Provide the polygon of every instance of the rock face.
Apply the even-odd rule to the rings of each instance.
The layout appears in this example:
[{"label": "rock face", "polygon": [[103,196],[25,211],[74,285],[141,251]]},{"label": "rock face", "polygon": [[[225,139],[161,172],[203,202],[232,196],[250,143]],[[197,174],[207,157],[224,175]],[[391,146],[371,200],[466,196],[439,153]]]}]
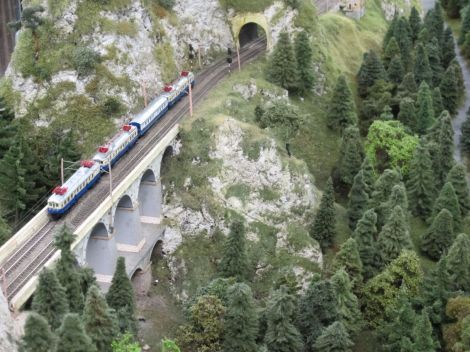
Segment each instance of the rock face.
[{"label": "rock face", "polygon": [[8,304],[6,298],[0,290],[0,351],[17,352],[17,346],[15,341],[15,337],[13,320],[11,316],[8,308]]}]

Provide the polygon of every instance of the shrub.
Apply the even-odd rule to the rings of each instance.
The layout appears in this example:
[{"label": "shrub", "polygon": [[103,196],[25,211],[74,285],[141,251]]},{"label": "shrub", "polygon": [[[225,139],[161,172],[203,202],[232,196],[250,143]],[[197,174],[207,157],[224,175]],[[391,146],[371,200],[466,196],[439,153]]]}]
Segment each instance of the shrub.
[{"label": "shrub", "polygon": [[115,115],[119,113],[122,109],[122,105],[119,99],[118,99],[114,97],[107,97],[102,106],[102,110],[105,115]]},{"label": "shrub", "polygon": [[175,0],[158,0],[158,4],[164,8],[168,10],[171,10],[175,4]]},{"label": "shrub", "polygon": [[77,47],[74,52],[72,60],[73,66],[80,76],[85,76],[90,74],[94,69],[96,65],[100,60],[100,55],[91,49],[84,47]]}]

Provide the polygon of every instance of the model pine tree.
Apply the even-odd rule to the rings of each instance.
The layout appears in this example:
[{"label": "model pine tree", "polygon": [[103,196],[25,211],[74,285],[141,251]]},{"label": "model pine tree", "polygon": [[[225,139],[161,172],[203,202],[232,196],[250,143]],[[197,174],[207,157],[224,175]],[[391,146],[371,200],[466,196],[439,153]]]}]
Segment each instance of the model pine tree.
[{"label": "model pine tree", "polygon": [[441,92],[443,102],[443,106],[449,113],[453,115],[456,113],[459,103],[460,94],[461,94],[458,81],[458,77],[455,68],[451,63],[444,73],[439,87]]},{"label": "model pine tree", "polygon": [[315,351],[322,352],[332,352],[336,351],[347,352],[351,352],[354,344],[351,340],[347,331],[344,325],[340,322],[334,322],[324,330],[317,340],[315,344]]},{"label": "model pine tree", "polygon": [[329,127],[341,131],[350,125],[354,125],[357,124],[357,118],[353,96],[348,86],[345,76],[342,75],[338,77],[334,91],[328,106],[327,118]]},{"label": "model pine tree", "polygon": [[331,281],[323,279],[321,281],[318,276],[315,276],[305,294],[301,299],[299,303],[299,307],[297,317],[297,325],[304,338],[305,347],[307,352],[314,352],[313,346],[318,337],[321,335],[323,329],[335,321],[339,319],[339,313],[337,303],[336,291]]},{"label": "model pine tree", "polygon": [[367,192],[368,195],[371,196],[373,191],[375,180],[376,182],[375,172],[370,161],[369,157],[366,155],[361,166],[362,173],[363,175],[363,179],[366,186]]},{"label": "model pine tree", "polygon": [[460,143],[462,150],[469,154],[470,150],[470,109],[469,109],[466,114],[466,118],[462,125],[461,130],[462,135],[461,136]]},{"label": "model pine tree", "polygon": [[417,104],[416,127],[415,133],[416,132],[422,135],[426,133],[427,129],[431,127],[435,120],[435,117],[433,107],[432,94],[428,84],[424,82],[419,87]]},{"label": "model pine tree", "polygon": [[442,254],[446,252],[453,242],[454,238],[453,227],[453,219],[452,214],[448,210],[443,208],[434,219],[430,227],[423,235],[421,242],[421,250],[428,255],[431,259],[438,260]]},{"label": "model pine tree", "polygon": [[458,199],[462,216],[463,218],[467,215],[470,210],[470,192],[468,184],[466,178],[466,170],[464,166],[460,163],[456,163],[452,168],[447,175],[446,181],[451,183],[454,189]]},{"label": "model pine tree", "polygon": [[386,47],[383,55],[383,59],[386,67],[389,67],[391,62],[393,58],[397,56],[400,57],[400,49],[398,45],[398,43],[395,37],[391,37]]},{"label": "model pine tree", "polygon": [[26,320],[24,328],[24,334],[21,339],[19,349],[20,352],[48,352],[54,349],[55,342],[55,338],[49,326],[47,321],[40,315],[34,312],[31,312]]},{"label": "model pine tree", "polygon": [[418,316],[413,330],[414,341],[413,346],[413,351],[420,352],[432,352],[436,351],[440,347],[438,342],[434,340],[433,335],[433,330],[426,308],[420,316]]},{"label": "model pine tree", "polygon": [[[425,49],[427,53],[429,64],[432,76],[432,80],[428,83],[433,87],[438,87],[440,82],[442,78],[442,75],[444,71],[442,66],[440,54],[439,45],[437,38],[433,38],[431,42],[426,44]],[[440,111],[435,111],[436,115],[440,113]]]},{"label": "model pine tree", "polygon": [[397,86],[401,83],[404,77],[405,71],[403,66],[402,61],[400,56],[397,55],[392,58],[389,67],[387,71],[387,76],[389,81]]},{"label": "model pine tree", "polygon": [[0,159],[2,159],[10,147],[13,141],[14,136],[16,132],[16,124],[12,123],[15,117],[14,113],[10,110],[2,96],[0,96]]},{"label": "model pine tree", "polygon": [[396,170],[386,169],[380,176],[377,180],[374,186],[374,190],[371,197],[369,207],[374,208],[377,215],[377,223],[379,230],[385,221],[386,221],[384,211],[385,210],[383,206],[388,200],[392,191],[393,187],[401,181],[401,176]]},{"label": "model pine tree", "polygon": [[431,214],[436,192],[434,176],[429,152],[422,141],[417,147],[413,155],[413,158],[410,165],[408,181],[406,182],[410,209],[413,214],[425,220]]},{"label": "model pine tree", "polygon": [[33,300],[32,307],[33,310],[44,317],[48,322],[53,330],[59,327],[64,316],[69,310],[67,298],[65,290],[60,284],[54,272],[46,268],[40,272],[38,283]]},{"label": "model pine tree", "polygon": [[416,54],[414,66],[414,73],[417,84],[419,85],[425,81],[428,85],[432,84],[433,73],[430,66],[428,55],[424,46],[419,42],[416,48]]},{"label": "model pine tree", "polygon": [[465,94],[465,84],[463,74],[459,61],[455,58],[451,61],[450,66],[453,66],[454,70],[455,77],[457,78],[456,87],[457,85],[457,100],[459,104],[462,100]]},{"label": "model pine tree", "polygon": [[466,34],[470,32],[470,10],[467,6],[463,12],[463,16],[461,24],[459,38],[458,37],[458,42],[460,45],[464,43]]},{"label": "model pine tree", "polygon": [[389,42],[394,35],[394,33],[398,20],[399,17],[397,12],[395,12],[391,22],[390,23],[386,32],[383,39],[383,46],[382,48],[384,52],[385,52],[387,45],[388,47]]},{"label": "model pine tree", "polygon": [[365,56],[357,77],[359,93],[361,97],[367,96],[369,88],[371,88],[377,80],[384,79],[386,78],[385,70],[381,61],[379,57],[374,50],[370,50]]},{"label": "model pine tree", "polygon": [[441,185],[445,182],[448,173],[454,165],[454,160],[453,156],[454,150],[454,145],[453,136],[454,134],[452,126],[451,118],[446,110],[441,115],[439,121],[439,125],[438,129],[436,133],[436,142],[437,146],[436,161],[437,170],[436,170],[438,177],[438,184]]},{"label": "model pine tree", "polygon": [[447,182],[444,186],[440,192],[438,197],[435,202],[433,209],[433,217],[435,217],[439,214],[442,209],[446,209],[452,214],[454,231],[458,231],[461,229],[462,221],[460,208],[456,194],[454,189],[451,183]]},{"label": "model pine tree", "polygon": [[409,232],[409,228],[407,220],[401,207],[397,205],[392,211],[389,219],[388,219],[378,237],[377,244],[377,249],[381,257],[383,265],[386,265],[399,256],[403,249],[411,249],[413,248]]},{"label": "model pine tree", "polygon": [[289,91],[295,90],[298,86],[298,77],[297,64],[294,53],[294,50],[287,32],[282,32],[270,58],[267,70],[268,78],[271,82],[280,86]]},{"label": "model pine tree", "polygon": [[340,157],[338,165],[338,171],[342,182],[348,185],[352,185],[355,176],[359,170],[360,170],[364,154],[363,146],[362,145],[359,130],[356,126],[350,126],[345,129],[343,135],[340,150]]},{"label": "model pine tree", "polygon": [[437,116],[441,115],[444,109],[443,107],[442,96],[440,90],[440,89],[438,86],[434,88],[432,94],[433,105],[433,109],[435,113],[435,116]]},{"label": "model pine tree", "polygon": [[360,311],[358,298],[353,292],[353,287],[347,272],[343,269],[339,269],[332,277],[331,280],[336,292],[337,302],[337,307],[339,315],[339,321],[343,323],[347,331],[351,337],[355,336],[361,329],[363,324],[362,319],[362,315]]},{"label": "model pine tree", "polygon": [[400,106],[399,104],[400,110],[398,116],[398,120],[400,121],[407,127],[412,131],[416,131],[417,125],[417,119],[414,101],[410,98],[406,97],[400,101]]},{"label": "model pine tree", "polygon": [[84,327],[87,334],[91,339],[99,352],[112,352],[111,344],[117,336],[119,331],[116,319],[109,307],[104,297],[97,286],[92,286],[89,290],[87,296],[83,316]]},{"label": "model pine tree", "polygon": [[358,220],[362,217],[368,206],[369,202],[369,198],[367,192],[367,186],[364,181],[363,170],[360,170],[355,177],[354,181],[349,194],[349,200],[347,213],[349,222],[350,229],[355,229]]},{"label": "model pine tree", "polygon": [[328,179],[325,191],[322,197],[318,211],[315,217],[311,232],[312,237],[316,239],[321,244],[322,248],[327,248],[332,245],[336,232],[335,228],[336,226],[336,216],[333,184],[331,178]]},{"label": "model pine tree", "polygon": [[78,267],[75,256],[71,249],[71,246],[74,240],[74,236],[64,226],[60,232],[56,236],[54,240],[54,244],[57,249],[61,250],[61,255],[56,265],[55,271],[57,278],[66,291],[70,311],[76,313],[82,313],[84,302],[84,298],[80,281],[80,276]]},{"label": "model pine tree", "polygon": [[381,226],[388,220],[391,215],[392,211],[396,206],[400,206],[403,211],[406,219],[408,216],[408,200],[405,186],[401,182],[393,186],[392,191],[387,202],[381,204],[380,209],[381,207],[381,213],[383,217],[380,223]]},{"label": "model pine tree", "polygon": [[352,282],[355,287],[360,287],[362,283],[363,279],[362,274],[363,267],[357,243],[354,238],[350,238],[343,243],[340,249],[336,255],[333,264],[333,269],[335,270],[344,269],[349,276]]},{"label": "model pine tree", "polygon": [[313,89],[315,79],[314,78],[314,73],[312,63],[312,58],[313,54],[308,35],[306,31],[302,31],[296,36],[295,45],[295,53],[297,64],[297,69],[299,74],[299,78],[298,89],[300,93],[306,93]]},{"label": "model pine tree", "polygon": [[61,326],[60,327],[57,332],[58,339],[57,346],[55,351],[58,352],[98,352],[98,351],[89,336],[86,334],[79,316],[75,314],[70,313],[65,316]]},{"label": "model pine tree", "polygon": [[133,333],[136,331],[135,312],[134,292],[131,281],[127,275],[125,261],[124,257],[119,257],[117,263],[110,287],[106,295],[106,300],[110,308],[114,309],[117,314],[118,322],[120,331],[124,332],[128,331]]},{"label": "model pine tree", "polygon": [[220,274],[224,277],[233,277],[240,281],[242,281],[246,279],[248,275],[248,260],[246,250],[245,228],[243,222],[236,220],[230,225],[230,232],[225,242],[224,246],[222,259],[218,267]]},{"label": "model pine tree", "polygon": [[252,292],[249,286],[243,283],[237,283],[229,288],[227,293],[229,298],[227,310],[224,317],[224,329],[225,333],[224,340],[224,352],[254,352],[258,351],[258,347],[256,343],[258,328],[258,321],[255,303],[252,296]]},{"label": "model pine tree", "polygon": [[375,268],[380,264],[377,261],[378,255],[375,246],[375,237],[377,233],[376,223],[377,217],[373,209],[368,209],[359,221],[353,234],[353,237],[356,241],[360,258],[363,266],[363,275],[365,279],[372,277],[375,272]]},{"label": "model pine tree", "polygon": [[441,55],[443,68],[446,69],[455,58],[455,51],[454,40],[452,32],[452,30],[448,25],[444,32],[443,37],[443,41],[441,45]]},{"label": "model pine tree", "polygon": [[451,286],[453,290],[460,290],[468,292],[470,291],[470,237],[466,234],[463,233],[459,234],[450,248],[446,257],[447,264],[447,268],[449,272],[451,281]]},{"label": "model pine tree", "polygon": [[296,352],[301,351],[303,347],[302,338],[299,332],[293,323],[293,319],[295,312],[295,298],[288,293],[287,287],[281,285],[281,288],[271,294],[268,302],[266,315],[267,323],[267,328],[264,340],[269,351],[272,352]]},{"label": "model pine tree", "polygon": [[407,71],[411,68],[412,62],[412,40],[411,29],[408,22],[406,18],[400,17],[398,20],[396,25],[394,29],[394,36],[397,40],[400,49],[403,62]]},{"label": "model pine tree", "polygon": [[422,23],[420,15],[418,11],[415,6],[413,6],[410,13],[409,18],[409,25],[410,25],[412,41],[414,42],[418,39],[419,31],[420,33],[422,27]]}]

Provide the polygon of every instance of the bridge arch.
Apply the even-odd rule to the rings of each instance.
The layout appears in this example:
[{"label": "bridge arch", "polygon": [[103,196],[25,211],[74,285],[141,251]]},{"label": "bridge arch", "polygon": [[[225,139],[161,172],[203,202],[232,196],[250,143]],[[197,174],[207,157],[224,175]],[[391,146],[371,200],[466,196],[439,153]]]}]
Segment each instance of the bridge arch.
[{"label": "bridge arch", "polygon": [[86,247],[86,264],[93,269],[98,278],[102,276],[112,277],[115,269],[117,258],[117,246],[114,237],[110,236],[110,234],[104,223],[98,222],[93,228],[89,236]]},{"label": "bridge arch", "polygon": [[118,202],[114,215],[114,233],[119,251],[129,251],[133,252],[136,250],[135,246],[139,246],[143,238],[141,228],[141,224],[139,212],[139,208],[134,204],[130,196],[126,194]]},{"label": "bridge arch", "polygon": [[140,182],[138,194],[139,209],[141,218],[143,222],[152,222],[152,219],[158,219],[161,215],[161,187],[159,183],[153,170],[151,169],[147,169],[142,176]]},{"label": "bridge arch", "polygon": [[269,23],[267,19],[263,14],[259,13],[245,13],[234,16],[231,20],[232,26],[232,32],[234,37],[237,44],[241,47],[249,41],[253,39],[253,31],[261,28],[265,32],[267,43],[267,50],[270,51],[273,45],[272,40],[271,31]]}]

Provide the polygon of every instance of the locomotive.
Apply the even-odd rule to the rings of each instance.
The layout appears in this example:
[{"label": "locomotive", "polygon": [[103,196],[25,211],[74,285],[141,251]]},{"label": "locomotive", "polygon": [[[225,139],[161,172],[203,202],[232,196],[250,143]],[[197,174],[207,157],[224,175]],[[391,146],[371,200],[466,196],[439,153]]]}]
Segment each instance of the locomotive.
[{"label": "locomotive", "polygon": [[123,126],[106,144],[99,147],[92,160],[87,160],[81,161],[81,167],[62,185],[54,188],[51,195],[48,200],[47,209],[51,217],[58,218],[69,211],[73,206],[92,186],[98,182],[104,172],[108,172],[110,166],[114,165],[122,156],[134,146],[138,139],[144,135],[155,123],[189,91],[189,85],[194,86],[195,80],[194,74],[189,71],[183,71],[178,79],[170,85],[166,85],[163,93],[154,98],[142,111],[135,115],[131,121]]}]

